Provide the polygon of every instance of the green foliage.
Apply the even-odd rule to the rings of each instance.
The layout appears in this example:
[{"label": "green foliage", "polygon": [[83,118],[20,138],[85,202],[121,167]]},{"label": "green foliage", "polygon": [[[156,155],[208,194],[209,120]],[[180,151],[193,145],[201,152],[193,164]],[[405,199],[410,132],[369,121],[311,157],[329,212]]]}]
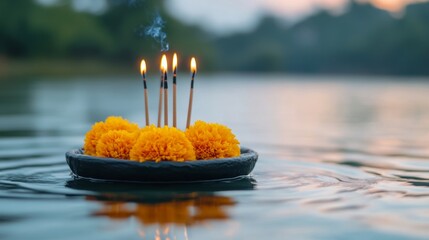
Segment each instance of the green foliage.
[{"label": "green foliage", "polygon": [[100,55],[112,51],[113,43],[109,34],[97,20],[96,16],[88,14],[75,12],[71,10],[70,6],[64,4],[60,4],[48,7],[44,7],[36,4],[33,1],[25,0],[23,1],[2,1],[0,4],[0,15],[2,16],[0,30],[0,45],[2,46],[0,52],[11,57],[27,57],[50,56],[60,57],[64,56],[77,57],[92,55]]},{"label": "green foliage", "polygon": [[177,50],[184,66],[191,56],[196,56],[201,64],[206,69],[241,71],[278,71],[320,73],[368,73],[391,74],[429,74],[429,27],[429,3],[420,3],[408,6],[402,18],[395,18],[386,12],[365,4],[350,3],[348,11],[341,15],[332,15],[326,11],[321,11],[298,23],[288,27],[277,19],[268,16],[262,20],[257,28],[248,33],[239,33],[225,37],[217,38],[194,26],[187,26],[168,15],[164,10],[164,1],[148,0],[141,1],[117,0],[108,0],[108,9],[100,14],[77,12],[72,9],[70,0],[58,0],[57,4],[46,6],[38,4],[32,0],[21,0],[17,1],[0,1],[0,56],[16,60],[39,59],[64,59],[73,60],[90,59],[128,66],[139,63],[139,58],[145,57],[150,67],[159,65],[160,45],[153,39],[143,36],[144,27],[150,25],[157,10],[166,22],[165,30],[172,52]]},{"label": "green foliage", "polygon": [[[12,58],[68,58],[73,59],[90,58],[116,62],[124,65],[137,62],[143,56],[153,61],[152,64],[158,65],[158,58],[160,54],[160,48],[158,43],[152,39],[143,35],[144,27],[150,25],[157,11],[163,11],[163,2],[154,0],[136,1],[133,5],[127,0],[109,0],[107,10],[100,15],[73,11],[70,0],[60,0],[57,4],[46,6],[37,4],[31,0],[21,0],[19,1],[0,1],[0,54]],[[209,40],[203,39],[206,35],[198,29],[186,26],[160,12],[167,22],[165,29],[171,46],[185,57],[197,54],[210,65],[211,58],[209,55],[212,48],[207,44]]]},{"label": "green foliage", "polygon": [[393,17],[385,11],[377,9],[368,4],[357,4],[352,1],[347,12],[335,17],[324,10],[290,27],[285,27],[275,23],[276,19],[266,18],[253,32],[245,34],[238,34],[220,39],[217,42],[223,61],[222,67],[230,70],[237,69],[248,71],[281,71],[315,73],[365,73],[388,74],[429,74],[429,68],[427,64],[429,60],[429,27],[429,3],[422,3],[408,6],[403,17],[398,19]]}]

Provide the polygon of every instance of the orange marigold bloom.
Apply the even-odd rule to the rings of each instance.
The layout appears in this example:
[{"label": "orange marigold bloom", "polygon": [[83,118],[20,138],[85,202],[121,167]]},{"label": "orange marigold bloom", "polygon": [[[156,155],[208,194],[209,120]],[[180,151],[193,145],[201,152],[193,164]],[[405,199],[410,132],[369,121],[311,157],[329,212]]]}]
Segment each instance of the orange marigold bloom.
[{"label": "orange marigold bloom", "polygon": [[86,132],[84,143],[84,150],[85,154],[96,156],[96,146],[98,141],[103,134],[111,130],[124,130],[130,132],[138,131],[139,129],[138,125],[134,123],[131,123],[127,120],[121,117],[111,116],[106,119],[106,122],[98,122],[93,125],[90,131]]},{"label": "orange marigold bloom", "polygon": [[194,160],[196,159],[194,150],[192,145],[183,132],[173,127],[164,126],[163,128],[147,127],[141,131],[141,133],[136,143],[130,153],[130,159],[133,160],[143,162],[149,160],[153,160],[157,162],[164,160],[182,162],[186,160]]},{"label": "orange marigold bloom", "polygon": [[211,159],[220,158],[235,157],[240,155],[240,151],[239,142],[235,136],[229,128],[223,125],[214,123],[207,123],[203,121],[198,121],[193,125],[188,128],[185,133],[187,137],[191,142],[193,144],[197,159]]},{"label": "orange marigold bloom", "polygon": [[123,159],[129,159],[129,153],[131,149],[134,145],[139,135],[138,131],[133,132],[129,132],[125,130],[111,130],[101,136],[97,143],[96,148],[96,156]]}]

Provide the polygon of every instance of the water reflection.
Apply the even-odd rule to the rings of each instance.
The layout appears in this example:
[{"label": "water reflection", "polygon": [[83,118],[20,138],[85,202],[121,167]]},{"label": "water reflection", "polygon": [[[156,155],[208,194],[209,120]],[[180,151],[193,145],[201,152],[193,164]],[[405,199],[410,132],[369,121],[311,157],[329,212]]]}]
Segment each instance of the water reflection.
[{"label": "water reflection", "polygon": [[213,220],[225,220],[229,218],[226,207],[230,207],[236,204],[232,198],[226,196],[210,195],[201,195],[197,193],[188,194],[185,200],[182,195],[179,199],[172,198],[170,201],[156,202],[140,202],[136,203],[114,202],[100,202],[102,208],[91,214],[94,216],[100,216],[107,217],[113,220],[125,220],[132,217],[138,220],[143,225],[159,225],[163,226],[168,225],[192,225],[201,224]]},{"label": "water reflection", "polygon": [[[187,228],[191,226],[205,224],[211,221],[221,221],[229,219],[228,209],[236,204],[232,198],[226,196],[208,195],[200,195],[196,193],[188,194],[188,199],[172,199],[168,201],[158,202],[140,202],[136,203],[122,202],[106,202],[98,201],[101,206],[101,208],[93,212],[90,216],[99,217],[105,217],[115,222],[120,221],[128,222],[130,220],[134,220],[139,223],[136,230],[139,236],[145,239],[148,237],[152,239],[174,239],[181,238],[188,239],[187,232]],[[97,201],[96,199],[88,198],[91,201]]]},{"label": "water reflection", "polygon": [[199,225],[205,225],[212,222],[219,221],[224,221],[230,218],[229,210],[237,204],[235,200],[228,196],[219,194],[219,191],[242,190],[253,190],[256,183],[254,179],[248,177],[237,180],[218,182],[209,182],[194,184],[150,184],[128,183],[117,183],[98,181],[91,181],[77,178],[67,182],[66,187],[77,190],[81,190],[89,191],[85,199],[91,202],[95,202],[99,204],[98,208],[90,214],[93,217],[101,217],[109,219],[116,225],[120,223],[127,225],[130,221],[138,223],[136,227],[136,234],[143,238],[158,239],[187,239],[187,228]]},{"label": "water reflection", "polygon": [[184,184],[177,184],[173,183],[169,184],[144,183],[122,182],[95,181],[79,178],[74,178],[66,182],[65,186],[68,188],[87,192],[87,195],[94,196],[101,200],[110,201],[114,201],[118,200],[123,201],[132,201],[139,202],[151,200],[156,202],[168,200],[173,198],[176,199],[184,197],[185,199],[190,193],[199,192],[207,193],[223,191],[253,190],[257,184],[256,180],[251,177],[244,177],[239,179],[220,181],[214,181],[194,183]]},{"label": "water reflection", "polygon": [[[187,238],[202,239],[263,239],[267,238],[332,239],[355,237],[365,239],[392,239],[427,238],[429,226],[429,102],[427,98],[429,84],[422,82],[400,83],[378,78],[358,78],[351,81],[336,81],[330,78],[324,81],[319,77],[217,75],[201,76],[196,93],[195,118],[224,123],[232,128],[244,146],[256,149],[260,154],[260,160],[253,174],[258,183],[252,177],[230,182],[171,185],[99,182],[73,178],[64,160],[64,152],[82,145],[83,136],[92,123],[113,114],[120,115],[142,124],[144,119],[142,108],[143,99],[138,78],[105,78],[101,79],[79,78],[62,81],[43,79],[0,83],[0,235],[17,239],[62,239],[65,225],[74,238],[91,239],[133,239],[140,236],[149,239]],[[188,104],[183,96],[178,103],[178,111],[185,114]],[[179,83],[180,93],[189,93],[188,85]],[[156,115],[157,101],[150,101],[151,112]],[[156,84],[150,84],[152,94],[158,90]],[[179,125],[184,126],[185,118],[180,118]],[[53,225],[62,232],[51,231]]]}]

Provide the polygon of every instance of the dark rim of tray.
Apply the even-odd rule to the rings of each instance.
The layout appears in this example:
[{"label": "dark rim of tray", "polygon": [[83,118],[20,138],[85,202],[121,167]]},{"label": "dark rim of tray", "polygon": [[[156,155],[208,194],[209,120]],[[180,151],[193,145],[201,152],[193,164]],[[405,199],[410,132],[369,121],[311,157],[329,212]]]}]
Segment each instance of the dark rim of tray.
[{"label": "dark rim of tray", "polygon": [[122,181],[153,182],[180,182],[220,180],[238,177],[248,175],[253,169],[256,163],[258,156],[256,152],[248,148],[241,147],[241,154],[237,157],[217,159],[188,161],[181,162],[163,161],[158,162],[152,161],[139,162],[135,161],[119,159],[89,156],[84,154],[82,149],[77,149],[71,150],[66,153],[66,160],[72,171],[78,177],[88,178],[101,180]]}]

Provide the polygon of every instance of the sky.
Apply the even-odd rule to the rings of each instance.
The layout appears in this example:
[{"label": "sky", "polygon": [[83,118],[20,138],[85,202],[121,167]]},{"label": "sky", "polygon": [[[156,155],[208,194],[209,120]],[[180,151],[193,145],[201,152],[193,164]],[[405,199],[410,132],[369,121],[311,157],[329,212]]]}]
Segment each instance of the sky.
[{"label": "sky", "polygon": [[[178,19],[183,21],[189,24],[198,25],[209,31],[221,34],[227,34],[232,32],[249,30],[256,26],[261,17],[268,14],[282,18],[289,22],[295,22],[311,14],[320,9],[326,9],[334,13],[342,13],[350,0],[210,0],[166,0],[166,4],[168,12]],[[361,2],[369,2],[379,8],[387,10],[397,15],[408,3],[428,1],[429,0],[358,0]]]},{"label": "sky", "polygon": [[[345,10],[347,5],[350,0],[165,0],[165,4],[168,12],[176,18],[188,24],[197,25],[206,30],[220,35],[227,34],[239,31],[244,32],[250,30],[257,25],[261,17],[265,15],[273,15],[285,20],[285,22],[293,23],[302,19],[320,9],[325,9],[335,14],[340,13]],[[415,2],[424,2],[429,0],[356,0],[360,2],[369,2],[379,8],[387,10],[398,16],[406,5]],[[73,0],[73,7],[79,11],[86,11],[95,13],[102,12],[107,7],[106,0]],[[59,0],[35,0],[44,4],[53,4]],[[130,2],[143,1],[143,0],[126,0]]]}]

